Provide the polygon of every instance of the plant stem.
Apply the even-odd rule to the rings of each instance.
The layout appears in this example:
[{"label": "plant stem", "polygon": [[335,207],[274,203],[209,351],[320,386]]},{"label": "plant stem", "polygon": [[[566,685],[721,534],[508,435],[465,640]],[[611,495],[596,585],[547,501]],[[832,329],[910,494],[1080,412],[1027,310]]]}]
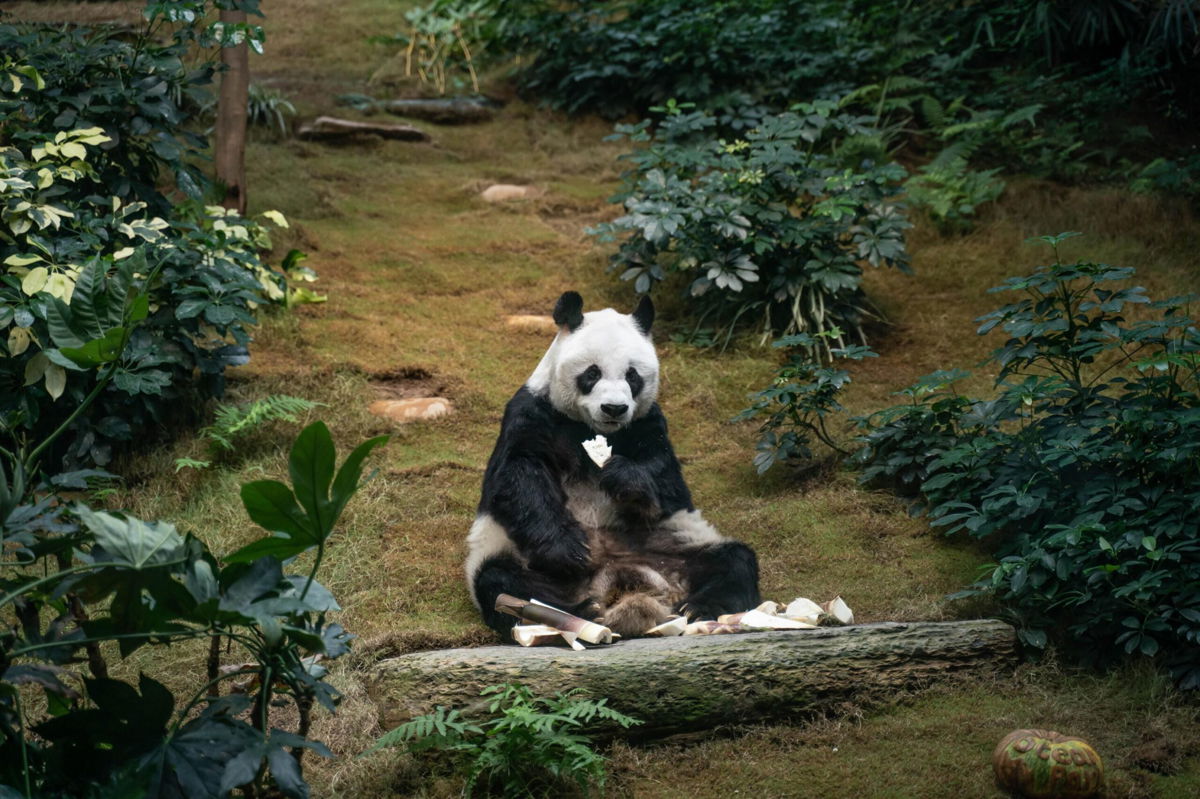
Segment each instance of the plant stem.
[{"label": "plant stem", "polygon": [[[64,432],[78,418],[82,415],[95,400],[115,375],[117,364],[114,360],[110,365],[106,374],[60,426],[37,446],[26,458],[22,466],[27,474],[32,474],[38,458],[46,448]],[[123,341],[122,350],[125,346]]]},{"label": "plant stem", "polygon": [[95,637],[41,643],[13,650],[8,653],[10,657],[14,659],[32,652],[58,647],[69,646],[73,647],[92,642],[101,642],[115,640],[163,637],[175,636],[195,638],[213,636],[228,636],[249,647],[250,643],[232,635],[227,631],[210,631],[191,628],[179,630],[146,632],[142,633],[112,634]]},{"label": "plant stem", "polygon": [[319,540],[317,546],[317,552],[314,563],[301,594],[299,598],[301,602],[305,599],[307,593],[310,587],[315,580],[315,576],[322,562],[324,551],[324,540]]},{"label": "plant stem", "polygon": [[[101,652],[97,642],[90,642],[85,645],[90,670],[94,677],[101,679],[107,679],[109,675],[106,662]],[[83,622],[90,620],[86,610],[79,596],[72,592],[67,594],[70,611],[75,622],[81,629]]]},{"label": "plant stem", "polygon": [[[183,710],[177,713],[177,718],[169,733],[168,738],[174,735],[179,729],[187,718],[191,710],[202,701],[212,698],[212,694],[208,693],[210,688],[225,679],[255,673],[257,669],[247,668],[221,675],[209,681],[196,693]],[[216,637],[214,641],[220,641],[220,637]]]},{"label": "plant stem", "polygon": [[[209,681],[205,688],[213,685],[219,681],[220,655],[220,649],[221,637],[218,636],[211,639],[209,654],[206,663],[206,673]],[[219,687],[215,695],[219,697]]]},{"label": "plant stem", "polygon": [[24,715],[19,692],[14,692],[14,696],[19,727],[20,739],[20,749],[21,763],[24,787],[24,793],[27,799],[32,799],[31,780],[29,769],[26,734],[24,720]]}]

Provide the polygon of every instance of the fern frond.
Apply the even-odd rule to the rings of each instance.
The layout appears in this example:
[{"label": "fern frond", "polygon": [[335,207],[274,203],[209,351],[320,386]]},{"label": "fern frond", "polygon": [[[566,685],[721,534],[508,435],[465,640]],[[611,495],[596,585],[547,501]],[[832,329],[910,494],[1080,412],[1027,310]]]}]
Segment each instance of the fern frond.
[{"label": "fern frond", "polygon": [[383,748],[407,745],[412,752],[439,748],[446,749],[458,748],[464,739],[472,735],[483,735],[483,729],[463,719],[458,711],[440,706],[433,713],[416,717],[381,736],[364,754]]},{"label": "fern frond", "polygon": [[208,439],[220,449],[230,451],[234,449],[233,439],[242,432],[272,421],[297,422],[297,415],[326,404],[288,395],[272,395],[249,403],[234,405],[219,405],[215,411],[213,423],[200,431],[200,435]]}]

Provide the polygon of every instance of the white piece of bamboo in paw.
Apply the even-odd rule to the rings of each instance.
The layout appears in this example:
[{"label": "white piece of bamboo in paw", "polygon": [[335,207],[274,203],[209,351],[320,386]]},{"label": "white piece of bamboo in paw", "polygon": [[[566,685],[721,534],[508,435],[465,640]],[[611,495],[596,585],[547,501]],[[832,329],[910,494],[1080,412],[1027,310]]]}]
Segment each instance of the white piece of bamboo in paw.
[{"label": "white piece of bamboo in paw", "polygon": [[598,467],[603,468],[612,455],[612,447],[609,445],[605,436],[599,434],[593,438],[582,442],[582,445],[590,458]]}]

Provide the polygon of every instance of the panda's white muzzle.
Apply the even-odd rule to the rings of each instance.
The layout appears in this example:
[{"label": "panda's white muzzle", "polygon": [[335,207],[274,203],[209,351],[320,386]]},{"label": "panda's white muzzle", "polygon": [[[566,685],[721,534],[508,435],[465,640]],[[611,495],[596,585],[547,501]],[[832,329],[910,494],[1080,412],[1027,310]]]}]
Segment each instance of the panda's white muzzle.
[{"label": "panda's white muzzle", "polygon": [[593,429],[599,432],[610,433],[627,425],[632,419],[634,407],[633,399],[627,382],[623,379],[618,380],[610,379],[599,382],[590,394],[580,398],[586,420]]}]

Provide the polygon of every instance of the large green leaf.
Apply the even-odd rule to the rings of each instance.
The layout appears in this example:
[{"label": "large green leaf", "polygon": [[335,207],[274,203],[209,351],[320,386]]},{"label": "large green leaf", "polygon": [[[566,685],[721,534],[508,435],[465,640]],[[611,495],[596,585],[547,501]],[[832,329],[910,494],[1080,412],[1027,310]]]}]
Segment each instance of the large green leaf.
[{"label": "large green leaf", "polygon": [[57,347],[83,348],[87,343],[89,337],[75,328],[73,324],[73,315],[69,306],[57,297],[52,297],[46,305],[46,319],[51,339]]},{"label": "large green leaf", "polygon": [[105,295],[106,271],[99,258],[90,261],[81,271],[76,282],[71,298],[72,326],[80,334],[91,339],[99,338],[107,326],[107,299]]},{"label": "large green leaf", "polygon": [[[258,753],[262,748],[262,735],[247,723],[234,717],[230,707],[231,697],[214,703],[198,717],[190,721],[141,761],[141,768],[151,779],[147,799],[224,799],[229,792],[222,781],[227,771],[234,762],[244,762],[247,752]],[[238,705],[243,711],[249,702],[238,696]],[[250,760],[261,761],[261,754],[250,754]]]},{"label": "large green leaf", "polygon": [[296,498],[306,511],[312,523],[313,531],[321,540],[329,536],[336,518],[329,497],[330,486],[333,480],[336,456],[334,444],[328,428],[323,422],[318,421],[305,428],[296,439],[289,457],[289,470]]},{"label": "large green leaf", "polygon": [[114,327],[104,333],[101,337],[87,342],[81,347],[61,346],[59,351],[77,365],[84,367],[92,367],[111,362],[120,358],[124,347],[126,332],[125,327]]},{"label": "large green leaf", "polygon": [[307,748],[325,757],[333,757],[332,753],[323,743],[306,739],[279,729],[272,729],[268,747],[267,758],[272,778],[281,792],[292,799],[309,799],[309,787],[302,777],[298,761],[283,747]]},{"label": "large green leaf", "polygon": [[135,569],[140,569],[180,560],[184,553],[184,541],[172,524],[165,522],[147,522],[131,517],[121,517],[99,511],[94,511],[79,503],[74,510],[95,537],[96,543],[103,548],[108,560],[121,563]]},{"label": "large green leaf", "polygon": [[387,442],[390,438],[386,435],[367,440],[354,449],[341,466],[334,481],[332,490],[333,508],[335,518],[340,514],[349,500],[358,489],[363,467],[363,462],[367,456],[374,448]]},{"label": "large green leaf", "polygon": [[291,557],[317,544],[318,540],[309,518],[296,502],[295,497],[287,486],[277,481],[266,480],[244,484],[240,490],[243,503],[251,519],[276,535],[258,540],[226,557],[225,561],[229,563],[253,561],[265,555],[273,555],[281,559]]},{"label": "large green leaf", "polygon": [[279,560],[273,557],[264,557],[256,560],[248,566],[240,563],[231,564],[222,570],[221,581],[225,586],[221,596],[219,606],[222,611],[235,612],[252,619],[262,615],[252,606],[266,595],[274,591],[283,580],[282,568]]}]

